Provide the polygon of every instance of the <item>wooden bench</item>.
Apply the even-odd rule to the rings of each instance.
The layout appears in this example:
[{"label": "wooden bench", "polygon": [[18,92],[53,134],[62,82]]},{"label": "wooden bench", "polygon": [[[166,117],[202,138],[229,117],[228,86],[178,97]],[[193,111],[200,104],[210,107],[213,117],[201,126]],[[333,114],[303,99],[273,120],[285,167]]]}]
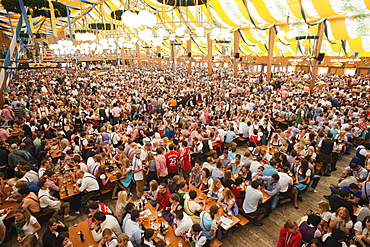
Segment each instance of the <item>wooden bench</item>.
[{"label": "wooden bench", "polygon": [[239,223],[241,226],[244,226],[250,222],[247,218],[244,217],[240,214],[239,213],[236,217],[240,220]]},{"label": "wooden bench", "polygon": [[110,192],[112,190],[107,189],[103,190],[101,188],[100,193],[102,195]]},{"label": "wooden bench", "polygon": [[218,247],[222,246],[222,242],[215,237],[215,238],[212,239],[209,246],[212,247]]}]

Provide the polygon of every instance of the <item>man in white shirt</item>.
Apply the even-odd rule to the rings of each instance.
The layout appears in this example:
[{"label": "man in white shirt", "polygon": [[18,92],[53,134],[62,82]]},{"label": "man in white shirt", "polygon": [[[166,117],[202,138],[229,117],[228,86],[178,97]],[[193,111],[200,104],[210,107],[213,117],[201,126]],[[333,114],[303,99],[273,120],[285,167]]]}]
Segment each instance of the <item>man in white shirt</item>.
[{"label": "man in white shirt", "polygon": [[37,184],[40,188],[38,195],[40,206],[40,207],[44,212],[48,210],[53,210],[55,215],[58,213],[63,213],[65,221],[69,221],[73,220],[77,217],[69,215],[70,207],[70,203],[68,202],[63,202],[54,197],[50,195],[49,186],[49,184],[46,179],[42,178],[41,178]]},{"label": "man in white shirt", "polygon": [[136,183],[136,187],[137,197],[140,198],[141,198],[142,191],[144,190],[144,171],[146,171],[145,167],[147,167],[142,163],[141,156],[142,152],[140,148],[135,150],[135,154],[132,160],[132,172],[134,176],[134,179]]},{"label": "man in white shirt", "polygon": [[96,220],[92,225],[90,229],[93,237],[96,242],[98,242],[103,238],[102,234],[104,230],[108,228],[109,229],[113,231],[116,236],[117,236],[122,233],[118,220],[113,216],[108,214],[104,214],[103,212],[96,212],[93,217]]},{"label": "man in white shirt", "polygon": [[175,212],[176,216],[175,216],[173,228],[174,228],[174,232],[176,236],[179,236],[187,232],[191,227],[193,223],[191,218],[185,213],[181,210],[179,210]]},{"label": "man in white shirt", "polygon": [[34,172],[36,171],[31,170],[29,165],[22,165],[20,168],[20,170],[24,175],[22,179],[20,180],[24,180],[28,182],[32,182],[36,184],[38,183],[39,179],[38,173]]},{"label": "man in white shirt", "polygon": [[99,190],[99,185],[95,177],[91,174],[83,171],[84,170],[78,170],[76,176],[79,180],[76,182],[80,185],[78,188],[77,184],[74,184],[74,191],[76,192],[80,192],[81,198],[79,201],[81,205],[85,206],[88,200],[92,198],[94,196],[98,194]]}]

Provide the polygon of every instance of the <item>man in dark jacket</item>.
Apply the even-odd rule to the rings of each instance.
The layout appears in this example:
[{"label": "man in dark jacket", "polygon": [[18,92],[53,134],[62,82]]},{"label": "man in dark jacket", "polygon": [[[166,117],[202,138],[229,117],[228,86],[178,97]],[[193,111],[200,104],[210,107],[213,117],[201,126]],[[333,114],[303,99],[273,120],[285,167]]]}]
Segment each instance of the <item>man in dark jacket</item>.
[{"label": "man in dark jacket", "polygon": [[[25,150],[26,146],[26,144],[25,143],[21,143],[19,149],[17,149],[11,152],[8,156],[8,166],[9,168],[8,173],[8,177],[13,177],[14,173],[14,169],[19,160],[29,161],[30,159]],[[16,144],[11,144],[14,145]]]},{"label": "man in dark jacket", "polygon": [[9,178],[7,174],[7,168],[8,160],[8,156],[10,152],[9,151],[6,147],[6,144],[4,140],[0,139],[0,170],[4,175],[4,179],[5,179]]},{"label": "man in dark jacket", "polygon": [[56,239],[58,235],[62,232],[68,232],[68,228],[62,223],[54,218],[51,218],[47,223],[48,228],[46,230],[44,234],[42,239],[43,245],[45,247],[54,247],[55,245]]}]

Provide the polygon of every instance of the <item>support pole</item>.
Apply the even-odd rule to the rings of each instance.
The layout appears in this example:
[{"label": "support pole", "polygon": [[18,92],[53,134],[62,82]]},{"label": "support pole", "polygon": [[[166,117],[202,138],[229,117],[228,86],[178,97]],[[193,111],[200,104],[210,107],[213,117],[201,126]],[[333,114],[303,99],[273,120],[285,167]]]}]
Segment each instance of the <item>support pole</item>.
[{"label": "support pole", "polygon": [[162,63],[161,50],[161,46],[157,46],[157,50],[155,51],[157,51],[157,55],[158,69],[161,70],[162,70]]},{"label": "support pole", "polygon": [[274,27],[270,27],[269,31],[269,35],[268,52],[267,70],[266,79],[267,83],[268,82],[271,80],[271,71],[273,59],[274,45],[275,36],[276,34],[275,29]]},{"label": "support pole", "polygon": [[315,60],[312,61],[312,76],[310,84],[310,92],[312,92],[316,82],[316,79],[318,71],[318,67],[319,61],[316,60],[320,52],[322,44],[324,29],[324,21],[322,21],[322,22],[318,24],[318,30],[317,34],[318,38],[315,46],[313,55]]},{"label": "support pole", "polygon": [[[241,54],[239,52],[240,39],[240,35],[239,30],[235,30],[237,31],[234,31],[234,56],[233,63],[234,77],[238,77],[238,62],[236,56],[237,53]],[[240,55],[239,56],[240,58]]]},{"label": "support pole", "polygon": [[70,11],[68,6],[66,6],[67,14],[68,26],[69,32],[69,36],[71,37],[69,37],[72,42],[74,41],[73,36],[73,32],[72,28],[70,15]]},{"label": "support pole", "polygon": [[138,43],[136,43],[136,55],[138,67],[138,69],[141,69],[141,64],[140,51],[140,47]]},{"label": "support pole", "polygon": [[212,75],[213,71],[213,63],[212,59],[213,49],[213,42],[209,35],[208,34],[207,41],[208,50],[207,59],[208,71],[208,75]]},{"label": "support pole", "polygon": [[171,48],[171,55],[172,67],[172,71],[175,72],[176,72],[176,58],[175,45],[174,41],[172,41],[170,42]]},{"label": "support pole", "polygon": [[191,54],[191,48],[192,40],[190,39],[188,40],[187,41],[187,46],[186,51],[188,58],[188,74],[192,74],[192,59],[191,55],[190,58],[188,55],[189,53]]}]

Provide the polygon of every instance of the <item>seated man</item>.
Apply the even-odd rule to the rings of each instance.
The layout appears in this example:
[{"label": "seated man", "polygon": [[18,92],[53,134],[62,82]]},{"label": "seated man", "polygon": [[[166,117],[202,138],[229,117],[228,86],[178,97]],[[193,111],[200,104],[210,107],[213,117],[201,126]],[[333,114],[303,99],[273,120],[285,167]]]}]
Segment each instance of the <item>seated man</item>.
[{"label": "seated man", "polygon": [[185,242],[189,243],[194,242],[196,247],[200,247],[205,246],[205,245],[207,241],[206,235],[204,233],[201,226],[198,224],[193,224],[188,233],[184,236],[185,238]]},{"label": "seated man", "polygon": [[41,178],[37,184],[40,188],[40,190],[38,194],[40,204],[40,208],[44,211],[46,210],[50,210],[54,211],[54,215],[58,214],[59,212],[64,215],[64,220],[69,221],[73,220],[77,217],[69,215],[70,207],[70,203],[68,202],[63,202],[54,197],[50,195],[48,187],[49,185],[46,180],[47,179]]},{"label": "seated man", "polygon": [[103,212],[104,214],[108,214],[112,215],[113,214],[111,210],[105,203],[89,201],[87,204],[88,209],[90,213],[88,214],[88,218],[87,220],[89,228],[95,222],[94,217],[93,217],[95,213],[99,212]]},{"label": "seated man", "polygon": [[352,173],[348,170],[344,169],[342,172],[341,176],[336,184],[331,184],[329,187],[333,195],[334,194],[338,194],[340,190],[344,185],[348,185],[353,183],[357,183],[357,182],[356,178],[350,175]]},{"label": "seated man", "polygon": [[362,196],[362,192],[359,188],[356,183],[353,183],[349,185],[345,185],[340,189],[345,189],[349,191],[350,193],[350,199],[347,200],[355,204],[359,204],[358,203]]},{"label": "seated man", "polygon": [[42,239],[43,245],[45,247],[55,247],[55,243],[58,235],[62,232],[68,232],[68,227],[66,227],[63,223],[59,221],[54,218],[50,218],[47,223],[47,227],[48,227],[45,232]]},{"label": "seated man", "polygon": [[[184,196],[184,212],[188,215],[189,215],[192,220],[194,224],[196,224],[200,222],[200,217],[199,219],[200,212],[205,210],[206,205],[205,201],[201,202],[204,205],[202,206],[195,201],[195,200],[197,197],[197,192],[194,190],[190,190],[190,192]],[[205,194],[204,197],[205,198],[206,198]]]},{"label": "seated man", "polygon": [[251,216],[256,216],[255,219],[254,225],[257,226],[261,226],[264,224],[261,222],[262,218],[266,215],[266,209],[262,207],[259,205],[263,198],[263,196],[262,192],[258,190],[259,185],[259,181],[255,180],[253,180],[251,184],[251,186],[248,186],[245,193],[245,197],[242,208],[246,216],[250,215]]},{"label": "seated man", "polygon": [[140,219],[140,211],[138,210],[133,210],[131,213],[131,218],[126,222],[125,229],[125,233],[127,234],[130,239],[130,240],[134,247],[139,247],[141,246],[142,232],[141,227],[139,223]]},{"label": "seated man", "polygon": [[169,200],[171,194],[166,183],[161,183],[159,187],[159,189],[157,197],[157,201],[156,210],[161,211],[165,211],[168,206],[169,208],[171,204]]},{"label": "seated man", "polygon": [[351,176],[353,176],[359,181],[365,181],[368,175],[368,171],[366,169],[359,165],[355,163],[351,163],[348,168],[347,166],[345,169],[350,171],[351,172]]},{"label": "seated man", "polygon": [[175,213],[176,216],[175,217],[173,226],[175,235],[177,236],[181,236],[187,232],[191,227],[193,223],[191,218],[185,213],[181,210],[177,210]]},{"label": "seated man", "polygon": [[107,228],[113,231],[116,235],[117,236],[122,233],[118,221],[115,217],[111,215],[107,215],[102,212],[96,212],[93,217],[94,217],[95,221],[91,226],[90,229],[92,233],[93,237],[96,242],[99,242],[102,238],[102,234],[103,230]]},{"label": "seated man", "polygon": [[334,195],[330,196],[329,201],[330,207],[332,212],[336,212],[337,209],[342,206],[347,208],[349,212],[350,215],[353,215],[354,210],[351,202],[347,200],[350,198],[350,194],[349,190],[345,189],[341,189],[338,195]]},{"label": "seated man", "polygon": [[32,193],[28,187],[23,187],[25,188],[22,188],[17,192],[21,195],[22,199],[20,206],[24,208],[27,208],[30,213],[34,216],[36,217],[41,216],[41,210],[38,197],[33,191]]},{"label": "seated man", "polygon": [[76,182],[79,184],[79,188],[76,183],[75,185],[74,183],[74,189],[76,192],[80,192],[80,199],[79,201],[81,206],[86,206],[87,203],[91,198],[99,193],[99,185],[96,179],[92,174],[85,172],[82,170],[78,170],[76,174],[76,176],[79,180]]},{"label": "seated man", "polygon": [[224,177],[224,173],[220,170],[222,165],[222,163],[221,162],[217,162],[216,166],[212,171],[212,176],[211,174],[212,179],[220,179],[220,180]]}]

